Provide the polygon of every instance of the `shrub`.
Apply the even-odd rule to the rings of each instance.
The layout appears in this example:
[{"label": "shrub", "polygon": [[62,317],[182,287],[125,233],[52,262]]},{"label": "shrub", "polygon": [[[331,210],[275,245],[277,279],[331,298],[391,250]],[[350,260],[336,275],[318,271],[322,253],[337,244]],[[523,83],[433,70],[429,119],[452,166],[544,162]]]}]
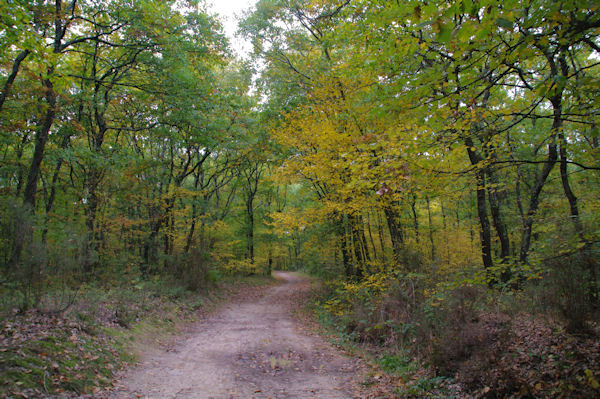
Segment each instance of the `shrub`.
[{"label": "shrub", "polygon": [[230,275],[240,275],[249,276],[254,275],[259,273],[259,268],[257,263],[252,263],[250,259],[243,259],[239,260],[235,259],[229,261],[224,267],[225,272]]},{"label": "shrub", "polygon": [[494,317],[482,319],[480,315],[480,304],[484,293],[482,288],[474,285],[466,285],[455,288],[439,299],[430,300],[427,309],[427,322],[421,332],[422,339],[429,341],[428,354],[434,367],[443,375],[452,375],[464,361],[470,358],[472,354],[480,351],[485,348],[490,348],[500,332],[502,323]]},{"label": "shrub", "polygon": [[593,315],[597,309],[599,288],[597,279],[598,271],[598,252],[587,247],[574,253],[548,261],[547,265],[549,270],[544,286],[547,298],[565,322],[567,330],[571,332],[580,332],[589,330],[589,321],[593,319]]},{"label": "shrub", "polygon": [[337,319],[345,328],[347,333],[351,333],[358,339],[364,342],[370,342],[388,345],[402,345],[413,333],[418,322],[417,314],[421,311],[421,304],[423,296],[423,285],[422,276],[417,274],[401,275],[394,275],[387,273],[378,273],[369,276],[358,282],[351,282],[339,283],[332,288],[333,296],[323,304],[324,309]]}]

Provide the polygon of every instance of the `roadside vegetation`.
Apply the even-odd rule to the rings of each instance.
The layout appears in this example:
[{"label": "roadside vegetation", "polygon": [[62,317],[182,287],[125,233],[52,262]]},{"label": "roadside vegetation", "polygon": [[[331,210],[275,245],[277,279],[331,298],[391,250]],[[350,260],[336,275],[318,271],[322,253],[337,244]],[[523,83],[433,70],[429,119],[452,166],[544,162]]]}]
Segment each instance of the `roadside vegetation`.
[{"label": "roadside vegetation", "polygon": [[[435,287],[427,283],[425,275],[394,276],[382,275],[375,281],[356,283],[333,281],[316,293],[311,310],[332,340],[341,347],[365,357],[373,366],[370,376],[364,383],[372,388],[373,397],[419,398],[520,397],[552,398],[557,397],[588,398],[595,397],[600,387],[598,380],[600,353],[598,338],[599,328],[596,321],[588,321],[584,328],[573,331],[568,328],[573,319],[565,313],[565,306],[581,307],[578,303],[564,304],[575,299],[561,296],[559,282],[554,280],[529,284],[518,291],[499,295],[497,290],[471,283],[456,287],[437,288],[435,296],[427,293]],[[561,305],[550,298],[560,298]]]},{"label": "roadside vegetation", "polygon": [[269,276],[226,278],[209,283],[201,290],[192,291],[176,282],[137,280],[115,282],[109,286],[90,283],[80,287],[80,292],[67,309],[61,312],[42,307],[19,313],[18,309],[12,309],[13,314],[4,314],[1,324],[0,359],[0,397],[39,397],[48,396],[71,397],[93,397],[101,393],[105,394],[112,389],[118,372],[124,368],[134,366],[140,355],[152,349],[167,349],[176,343],[177,336],[183,333],[192,323],[197,322],[234,296],[247,295],[274,282]]}]

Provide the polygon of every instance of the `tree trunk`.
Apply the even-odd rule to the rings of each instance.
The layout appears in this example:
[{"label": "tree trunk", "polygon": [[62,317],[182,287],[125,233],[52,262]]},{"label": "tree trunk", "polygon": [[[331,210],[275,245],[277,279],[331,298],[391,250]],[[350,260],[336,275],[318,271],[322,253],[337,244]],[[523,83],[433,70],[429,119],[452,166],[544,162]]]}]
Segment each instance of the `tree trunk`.
[{"label": "tree trunk", "polygon": [[383,226],[383,222],[381,216],[381,212],[375,209],[376,215],[377,213],[378,235],[382,256],[382,260],[384,264],[387,262],[387,259],[385,247],[385,239]]},{"label": "tree trunk", "polygon": [[557,95],[550,100],[553,106],[553,121],[551,133],[552,137],[548,147],[548,154],[547,159],[541,171],[537,176],[530,195],[528,209],[525,217],[521,241],[520,254],[520,261],[526,264],[531,243],[531,235],[534,218],[539,206],[539,198],[546,181],[558,158],[556,141],[554,136],[562,127],[562,109],[561,96]]},{"label": "tree trunk", "polygon": [[442,221],[444,236],[444,245],[446,249],[446,253],[447,263],[450,264],[450,251],[448,237],[449,233],[447,227],[446,213],[446,209],[444,205],[444,202],[440,200],[440,204],[442,217]]},{"label": "tree trunk", "polygon": [[377,250],[373,237],[371,226],[370,213],[367,213],[367,230],[369,238],[370,243],[372,248],[373,258],[375,260],[379,259],[378,258]]},{"label": "tree trunk", "polygon": [[[44,229],[42,233],[42,242],[46,243],[46,237],[48,232],[48,228],[49,214],[52,209],[56,195],[56,188],[61,167],[64,160],[62,155],[58,160],[54,170],[52,178],[50,187],[50,191],[46,202],[45,213],[45,220]],[[65,134],[61,143],[60,148],[65,149],[68,145],[70,138],[70,134]]]},{"label": "tree trunk", "polygon": [[87,273],[92,272],[97,266],[96,261],[93,261],[94,258],[93,253],[97,250],[99,242],[96,229],[96,217],[98,209],[99,201],[97,193],[97,188],[99,184],[100,178],[98,175],[98,171],[94,169],[88,175],[88,185],[87,208],[86,226],[88,233],[88,239],[87,243],[88,247],[88,254],[84,268]]},{"label": "tree trunk", "polygon": [[501,257],[503,263],[510,255],[510,244],[508,232],[501,213],[501,201],[497,193],[498,182],[494,174],[491,170],[487,170],[487,174],[491,184],[487,186],[488,199],[493,224],[498,236],[501,246],[500,259]]},{"label": "tree trunk", "polygon": [[[192,206],[192,210],[191,221],[187,235],[186,239],[186,243],[184,249],[184,253],[187,254],[191,247],[193,240],[196,222],[197,212],[197,202],[193,199]],[[202,166],[200,166],[198,172],[194,176],[194,189],[197,190],[200,179]]]},{"label": "tree trunk", "polygon": [[393,205],[384,206],[384,212],[390,234],[394,256],[395,261],[398,262],[400,261],[400,257],[403,246],[404,240],[402,229],[399,216],[397,212],[393,209]]},{"label": "tree trunk", "polygon": [[15,151],[16,151],[17,173],[17,185],[15,193],[15,196],[18,197],[21,195],[21,191],[23,186],[23,182],[24,166],[21,162],[25,146],[29,137],[27,133],[23,135],[20,146],[17,147]]},{"label": "tree trunk", "polygon": [[412,200],[411,203],[411,207],[413,219],[413,225],[415,233],[416,244],[418,245],[419,243],[419,225],[418,218],[416,210],[416,195],[413,194]]},{"label": "tree trunk", "polygon": [[249,197],[247,200],[247,216],[248,220],[247,233],[247,255],[251,262],[254,263],[254,214],[253,201],[253,197]]},{"label": "tree trunk", "polygon": [[360,280],[362,279],[367,271],[367,267],[369,260],[369,255],[368,250],[366,246],[366,241],[364,233],[364,224],[361,216],[351,218],[353,243],[354,243],[355,254],[357,261],[355,272],[356,277]]},{"label": "tree trunk", "polygon": [[359,216],[357,221],[359,224],[358,229],[359,237],[361,241],[361,246],[363,250],[363,259],[365,263],[365,267],[368,262],[372,260],[371,255],[366,238],[365,231],[365,225],[364,220],[362,216]]},{"label": "tree trunk", "polygon": [[155,262],[156,254],[155,255],[156,249],[154,243],[159,231],[160,227],[159,223],[154,223],[150,234],[147,240],[144,244],[143,254],[144,262],[141,266],[141,271],[143,276],[147,276],[150,272],[150,265]]},{"label": "tree trunk", "polygon": [[359,241],[355,218],[349,215],[349,236],[350,242],[352,246],[352,250],[354,258],[354,277],[358,277],[362,272],[363,262],[362,255],[360,247],[360,241]]},{"label": "tree trunk", "polygon": [[352,271],[352,265],[350,253],[348,243],[346,231],[346,217],[342,215],[338,220],[338,234],[340,238],[340,244],[342,255],[342,259],[345,275],[347,279],[351,278],[353,274]]},{"label": "tree trunk", "polygon": [[428,227],[429,239],[431,247],[431,260],[433,261],[435,258],[435,247],[433,233],[433,229],[431,213],[430,201],[428,196],[426,196],[426,201],[428,217]]},{"label": "tree trunk", "polygon": [[584,241],[583,228],[579,215],[577,199],[571,188],[568,175],[567,160],[566,140],[562,131],[559,135],[560,171],[563,190],[569,202],[571,218],[575,228],[576,233],[581,240]]},{"label": "tree trunk", "polygon": [[18,55],[13,63],[11,71],[4,84],[2,92],[0,92],[0,112],[1,112],[5,101],[17,75],[18,74],[21,62],[29,55],[30,51],[28,50],[22,50]]},{"label": "tree trunk", "polygon": [[[56,115],[56,95],[53,89],[53,86],[49,78],[43,80],[43,88],[45,91],[45,96],[48,106],[44,119],[35,136],[35,144],[34,151],[23,196],[24,210],[32,216],[35,214],[35,206],[38,180],[40,175],[40,169],[50,131]],[[25,243],[32,240],[33,231],[32,228],[25,228],[22,232],[26,235],[16,241],[11,256],[11,263],[16,269],[20,261],[23,249]],[[52,74],[53,70],[49,68],[48,75]]]},{"label": "tree trunk", "polygon": [[272,247],[270,243],[268,251],[267,271],[267,276],[270,276],[272,272],[273,257],[272,256]]},{"label": "tree trunk", "polygon": [[491,240],[490,223],[487,214],[486,196],[485,193],[485,175],[483,170],[477,170],[476,174],[477,190],[476,188],[477,210],[480,227],[480,231],[481,253],[483,264],[486,269],[493,267],[493,261],[491,251]]},{"label": "tree trunk", "polygon": [[480,227],[480,232],[481,254],[484,268],[488,269],[493,266],[493,260],[491,252],[491,240],[490,223],[487,215],[486,192],[486,181],[485,179],[486,173],[482,165],[483,159],[481,155],[476,151],[472,139],[469,137],[465,139],[467,151],[471,163],[476,169],[475,173],[476,183],[476,197],[477,211]]},{"label": "tree trunk", "polygon": [[[41,125],[35,136],[35,146],[33,155],[24,192],[23,202],[31,207],[32,213],[35,209],[35,203],[40,167],[44,156],[45,148],[49,135],[50,130],[54,121],[56,113],[56,98],[51,81],[48,78],[43,80],[43,88],[46,92],[45,97],[48,104],[48,109]],[[52,72],[52,68],[48,73],[50,75]]]}]

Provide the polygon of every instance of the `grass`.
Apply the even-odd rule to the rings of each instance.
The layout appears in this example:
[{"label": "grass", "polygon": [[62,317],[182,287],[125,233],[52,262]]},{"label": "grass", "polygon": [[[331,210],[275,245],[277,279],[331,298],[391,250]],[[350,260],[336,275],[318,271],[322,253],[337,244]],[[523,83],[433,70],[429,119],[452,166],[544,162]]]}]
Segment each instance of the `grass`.
[{"label": "grass", "polygon": [[389,374],[400,375],[406,375],[415,371],[417,367],[412,358],[404,354],[384,354],[377,359],[377,363],[381,368],[384,371]]}]

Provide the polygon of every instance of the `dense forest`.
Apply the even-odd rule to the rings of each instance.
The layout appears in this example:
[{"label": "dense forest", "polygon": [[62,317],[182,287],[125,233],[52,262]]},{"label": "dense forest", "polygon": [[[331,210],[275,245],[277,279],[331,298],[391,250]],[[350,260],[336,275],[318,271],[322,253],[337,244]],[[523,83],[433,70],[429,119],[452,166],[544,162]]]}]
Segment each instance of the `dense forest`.
[{"label": "dense forest", "polygon": [[[92,286],[107,288],[166,281],[194,292],[229,276],[268,275],[275,269],[303,270],[326,281],[314,309],[322,322],[338,330],[345,339],[378,347],[383,368],[413,376],[413,364],[425,365],[429,383],[450,386],[452,376],[473,392],[494,397],[594,397],[600,388],[597,312],[600,302],[600,3],[590,0],[449,0],[445,1],[319,0],[259,0],[240,21],[239,33],[253,44],[246,59],[234,53],[219,21],[202,2],[162,0],[2,0],[0,11],[0,300],[3,318],[13,319],[28,312],[65,312]],[[406,376],[407,397],[435,388]],[[523,366],[510,368],[515,356]]]}]

